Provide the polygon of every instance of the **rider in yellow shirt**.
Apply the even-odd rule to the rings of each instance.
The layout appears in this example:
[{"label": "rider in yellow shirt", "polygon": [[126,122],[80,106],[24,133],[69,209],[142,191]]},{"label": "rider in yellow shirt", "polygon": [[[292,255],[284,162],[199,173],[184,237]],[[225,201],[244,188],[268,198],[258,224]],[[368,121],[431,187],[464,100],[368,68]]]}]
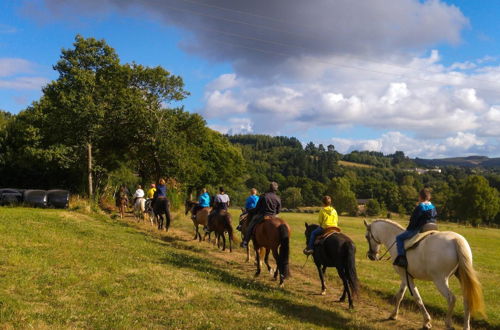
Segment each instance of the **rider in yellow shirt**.
[{"label": "rider in yellow shirt", "polygon": [[323,208],[320,210],[318,222],[319,222],[319,227],[312,231],[311,234],[308,246],[304,251],[305,254],[308,255],[312,254],[314,251],[314,246],[315,240],[317,236],[322,234],[327,227],[338,227],[338,215],[335,209],[331,205],[332,201],[330,196],[324,196],[322,201],[323,203]]},{"label": "rider in yellow shirt", "polygon": [[153,199],[154,195],[154,194],[156,191],[156,187],[154,183],[152,184],[151,185],[149,191],[148,189],[147,195],[148,199]]}]

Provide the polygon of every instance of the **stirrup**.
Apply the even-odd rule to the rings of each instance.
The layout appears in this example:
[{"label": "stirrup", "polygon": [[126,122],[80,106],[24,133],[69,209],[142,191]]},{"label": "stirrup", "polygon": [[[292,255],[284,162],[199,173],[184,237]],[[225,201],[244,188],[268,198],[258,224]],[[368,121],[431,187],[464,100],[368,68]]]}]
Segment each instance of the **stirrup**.
[{"label": "stirrup", "polygon": [[304,254],[308,256],[309,255],[313,254],[314,252],[314,250],[313,249],[305,248],[303,251]]}]

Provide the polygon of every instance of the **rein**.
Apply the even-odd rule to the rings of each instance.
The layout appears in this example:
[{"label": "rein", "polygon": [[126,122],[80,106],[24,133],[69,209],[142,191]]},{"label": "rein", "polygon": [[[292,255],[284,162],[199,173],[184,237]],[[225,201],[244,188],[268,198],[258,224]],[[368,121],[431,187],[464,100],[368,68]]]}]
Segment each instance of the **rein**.
[{"label": "rein", "polygon": [[[389,256],[384,260],[383,258],[390,250],[394,245],[396,242],[395,240],[386,250],[382,255],[382,256],[375,260],[378,261],[385,261],[390,260],[391,257]],[[380,241],[376,240],[372,233],[371,234],[371,229],[372,228],[368,229],[368,233],[369,233],[371,240],[372,238],[374,242],[380,245],[382,245],[382,243]],[[371,250],[371,246],[369,246],[370,248]]]}]

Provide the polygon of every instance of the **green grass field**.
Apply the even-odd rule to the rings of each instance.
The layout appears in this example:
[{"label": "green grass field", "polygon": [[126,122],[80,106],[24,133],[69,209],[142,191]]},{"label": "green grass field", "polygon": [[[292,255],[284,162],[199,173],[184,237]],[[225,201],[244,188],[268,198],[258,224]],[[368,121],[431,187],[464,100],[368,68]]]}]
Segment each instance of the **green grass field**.
[{"label": "green grass field", "polygon": [[375,166],[367,164],[357,163],[348,161],[340,160],[338,162],[340,166],[355,167],[370,168],[374,168]]},{"label": "green grass field", "polygon": [[[371,262],[365,258],[367,248],[361,218],[341,217],[341,226],[357,243],[357,267],[362,289],[354,311],[347,310],[347,304],[335,303],[340,294],[340,283],[334,270],[329,270],[327,296],[319,296],[320,286],[316,270],[310,260],[302,269],[305,259],[301,252],[304,246],[303,221],[314,222],[317,215],[284,213],[283,217],[292,225],[291,278],[281,290],[265,271],[258,280],[253,278],[254,267],[252,263],[245,263],[243,251],[238,248],[232,253],[220,251],[209,243],[192,241],[192,222],[182,215],[177,216],[169,233],[160,233],[146,224],[137,224],[132,219],[114,220],[104,215],[91,216],[69,211],[16,208],[0,208],[0,328],[204,328],[252,328],[262,329],[285,328],[351,328],[355,329],[420,328],[421,317],[408,295],[404,300],[399,321],[384,321],[392,308],[390,298],[396,291],[399,282],[389,262]],[[475,257],[475,265],[484,288],[488,320],[474,320],[473,328],[500,328],[499,275],[500,263],[499,230],[466,228],[453,225],[441,225],[441,229],[454,230],[465,236],[470,243]],[[430,283],[417,282],[422,296],[434,320],[433,326],[443,328],[445,302]],[[457,280],[453,279],[451,284],[458,298],[455,321],[460,328],[462,305]]]}]

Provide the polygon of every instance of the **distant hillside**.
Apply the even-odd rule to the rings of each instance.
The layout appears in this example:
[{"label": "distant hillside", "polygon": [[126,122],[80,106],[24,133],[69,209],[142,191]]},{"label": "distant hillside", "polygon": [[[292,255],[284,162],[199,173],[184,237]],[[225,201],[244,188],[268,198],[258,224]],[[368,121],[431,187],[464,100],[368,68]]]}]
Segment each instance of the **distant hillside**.
[{"label": "distant hillside", "polygon": [[415,163],[420,166],[451,166],[474,167],[500,167],[500,158],[491,158],[484,156],[470,156],[468,157],[460,157],[437,159],[426,159],[416,158]]}]

